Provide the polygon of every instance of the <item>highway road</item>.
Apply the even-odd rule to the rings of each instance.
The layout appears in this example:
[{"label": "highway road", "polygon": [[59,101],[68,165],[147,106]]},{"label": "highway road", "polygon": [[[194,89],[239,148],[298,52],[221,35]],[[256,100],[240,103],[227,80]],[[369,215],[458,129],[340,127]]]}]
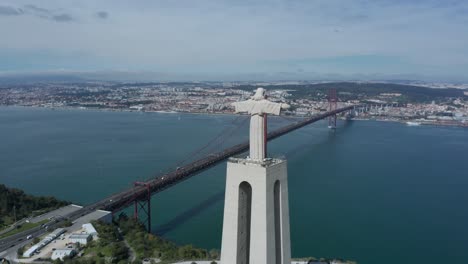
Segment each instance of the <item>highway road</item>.
[{"label": "highway road", "polygon": [[85,212],[88,210],[83,210],[83,207],[78,206],[74,205],[69,205],[31,219],[29,220],[36,223],[47,219],[51,220],[42,225],[33,228],[2,239],[0,239],[0,257],[4,255],[4,251],[15,248],[16,249],[20,247],[17,245],[22,245],[26,244],[30,242],[27,238],[30,234],[32,238],[41,236],[46,233],[52,231],[56,228],[60,226],[64,221],[68,220],[73,221],[80,217],[81,217],[82,211]]}]

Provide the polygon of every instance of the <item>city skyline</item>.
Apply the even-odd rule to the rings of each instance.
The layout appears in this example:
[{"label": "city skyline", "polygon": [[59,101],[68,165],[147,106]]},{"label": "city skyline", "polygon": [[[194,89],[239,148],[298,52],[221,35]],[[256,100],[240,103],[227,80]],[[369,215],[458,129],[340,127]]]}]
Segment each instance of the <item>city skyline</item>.
[{"label": "city skyline", "polygon": [[0,5],[0,34],[7,37],[0,44],[0,76],[15,74],[44,73],[111,73],[115,75],[124,72],[136,75],[157,73],[161,76],[170,76],[174,79],[235,79],[266,79],[281,75],[285,79],[409,79],[467,81],[465,73],[468,65],[468,30],[465,25],[468,21],[468,1],[389,1],[385,0],[373,1],[210,1],[109,1],[48,1],[1,0]]}]

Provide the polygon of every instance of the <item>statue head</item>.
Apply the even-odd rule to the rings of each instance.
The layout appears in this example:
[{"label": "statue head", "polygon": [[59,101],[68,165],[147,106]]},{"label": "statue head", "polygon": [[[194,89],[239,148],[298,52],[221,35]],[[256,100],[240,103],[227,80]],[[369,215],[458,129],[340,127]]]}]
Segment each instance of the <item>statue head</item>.
[{"label": "statue head", "polygon": [[256,90],[254,97],[253,95],[252,98],[254,100],[262,100],[266,98],[266,94],[265,96],[266,90],[264,88],[260,87]]}]

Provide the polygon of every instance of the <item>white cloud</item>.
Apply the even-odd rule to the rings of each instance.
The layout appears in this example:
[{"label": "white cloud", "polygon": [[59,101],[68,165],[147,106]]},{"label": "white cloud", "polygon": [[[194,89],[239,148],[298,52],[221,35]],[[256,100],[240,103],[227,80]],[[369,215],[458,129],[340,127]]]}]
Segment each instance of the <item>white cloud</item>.
[{"label": "white cloud", "polygon": [[[451,4],[440,5],[440,1],[401,1],[397,0],[357,1],[320,0],[314,1],[299,0],[253,1],[212,1],[208,0],[190,1],[94,1],[90,0],[74,1],[45,0],[40,3],[20,0],[4,0],[0,5],[21,8],[29,4],[69,16],[68,23],[59,23],[32,15],[0,16],[0,35],[5,36],[0,43],[0,49],[18,53],[51,52],[68,57],[85,56],[97,65],[114,65],[115,69],[129,68],[150,70],[195,72],[200,71],[242,72],[263,71],[295,71],[288,62],[303,59],[311,60],[344,56],[374,55],[402,58],[402,70],[393,74],[433,72],[443,74],[454,72],[461,75],[468,63],[468,31],[466,17],[468,10],[468,3],[456,1]],[[369,73],[358,64],[354,67],[331,67],[326,71],[342,73]],[[376,61],[375,72],[384,72],[388,69],[381,65]],[[107,19],[97,19],[97,12],[107,12]],[[314,65],[304,70],[319,71]],[[284,63],[268,64],[273,60]],[[72,60],[69,67],[74,68]]]}]

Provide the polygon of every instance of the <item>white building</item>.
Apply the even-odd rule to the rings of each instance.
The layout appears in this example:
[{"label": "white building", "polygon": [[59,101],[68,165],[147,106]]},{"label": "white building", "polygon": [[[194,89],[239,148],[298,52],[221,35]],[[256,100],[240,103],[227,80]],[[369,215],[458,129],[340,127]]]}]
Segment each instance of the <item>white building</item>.
[{"label": "white building", "polygon": [[98,233],[94,227],[91,223],[87,223],[82,225],[83,230],[88,234],[94,236],[92,237],[97,236]]},{"label": "white building", "polygon": [[73,257],[76,253],[74,249],[55,249],[57,250],[53,251],[51,258],[53,260],[60,259],[62,260],[65,259],[63,258],[68,256]]},{"label": "white building", "polygon": [[35,244],[37,245],[34,245],[23,253],[23,257],[29,258],[30,257],[35,253],[35,251],[39,249],[40,245],[39,244]]},{"label": "white building", "polygon": [[66,232],[66,230],[62,228],[58,228],[49,234],[42,240],[38,243],[34,245],[26,251],[23,253],[23,257],[27,257],[28,258],[32,256],[36,251],[41,249],[55,239],[62,234]]},{"label": "white building", "polygon": [[111,223],[112,221],[112,213],[108,211],[101,210],[97,210],[95,211],[90,213],[78,219],[77,222],[86,223],[88,223],[92,221],[101,221],[107,223]]},{"label": "white building", "polygon": [[51,240],[55,239],[56,238],[62,234],[66,232],[66,230],[62,228],[58,228],[53,231],[53,232],[46,236],[46,238],[50,239]]},{"label": "white building", "polygon": [[85,245],[92,240],[92,236],[90,234],[84,233],[78,234],[80,233],[75,233],[71,235],[70,234],[69,241],[72,243],[80,243],[81,245]]}]

